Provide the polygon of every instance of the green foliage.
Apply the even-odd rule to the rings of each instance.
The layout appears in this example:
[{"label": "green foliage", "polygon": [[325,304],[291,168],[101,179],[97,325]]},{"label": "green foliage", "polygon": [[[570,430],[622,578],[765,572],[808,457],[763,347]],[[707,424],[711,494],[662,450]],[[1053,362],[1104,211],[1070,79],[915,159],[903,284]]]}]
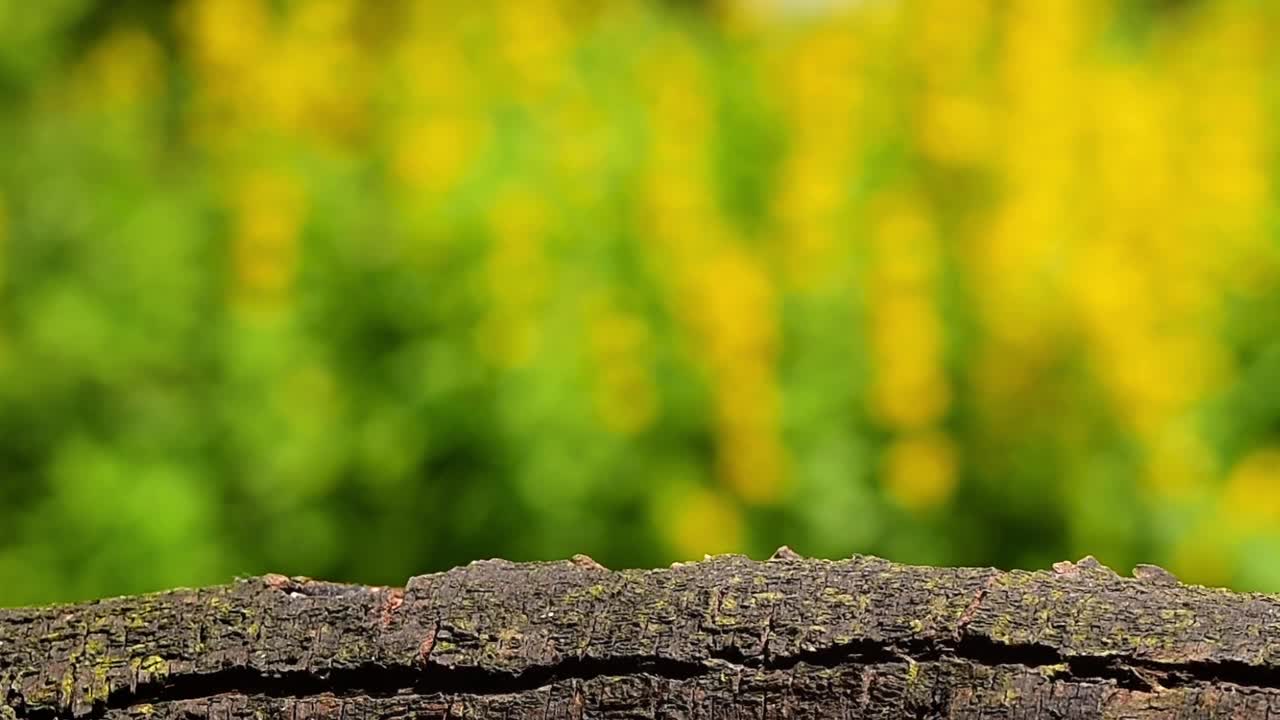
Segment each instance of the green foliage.
[{"label": "green foliage", "polygon": [[724,2],[697,10],[671,3],[188,0],[132,4],[0,0],[0,605],[57,601],[205,583],[269,571],[384,584],[485,556],[546,560],[583,552],[612,567],[653,565],[729,550],[763,556],[784,542],[809,555],[881,554],[900,561],[1036,567],[1089,553],[1119,567],[1158,561],[1191,581],[1280,588],[1279,384],[1280,255],[1274,242],[1272,10],[1253,2],[1191,3],[879,2],[803,17],[755,13],[771,3]]}]

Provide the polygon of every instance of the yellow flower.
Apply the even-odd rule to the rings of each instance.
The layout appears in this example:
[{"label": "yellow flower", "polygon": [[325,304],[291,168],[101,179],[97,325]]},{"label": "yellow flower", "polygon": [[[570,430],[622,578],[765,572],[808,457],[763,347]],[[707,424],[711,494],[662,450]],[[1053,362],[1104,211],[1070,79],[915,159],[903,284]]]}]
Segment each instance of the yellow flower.
[{"label": "yellow flower", "polygon": [[505,306],[513,308],[523,307],[532,309],[542,297],[548,284],[549,264],[543,247],[550,223],[546,200],[526,186],[517,185],[506,188],[492,202],[488,218],[492,240],[488,274],[490,292]]},{"label": "yellow flower", "polygon": [[475,329],[473,340],[481,354],[497,366],[510,369],[528,365],[534,358],[541,346],[541,330],[535,319],[528,314],[509,309],[501,308],[492,311]]},{"label": "yellow flower", "polygon": [[545,255],[544,242],[549,222],[545,202],[528,186],[514,185],[503,189],[492,203],[488,219],[492,245],[484,268],[492,309],[489,318],[480,329],[479,343],[493,360],[504,367],[516,367],[530,363],[540,346],[541,330],[538,320],[541,303],[548,285],[549,262]]},{"label": "yellow flower", "polygon": [[5,195],[0,191],[0,288],[6,284],[6,277],[8,252],[9,224],[10,223]]},{"label": "yellow flower", "polygon": [[369,85],[366,75],[371,52],[367,47],[360,47],[356,36],[359,20],[369,9],[350,0],[312,0],[292,7],[276,47],[276,62],[270,64],[266,78],[266,104],[276,108],[277,117],[273,119],[286,129],[331,141],[344,141],[363,126]]},{"label": "yellow flower", "polygon": [[242,299],[271,303],[278,302],[291,288],[299,258],[298,238],[306,215],[306,197],[296,178],[289,174],[271,170],[262,170],[248,176],[240,183],[234,202],[236,232],[233,241],[233,264],[237,290]]},{"label": "yellow flower", "polygon": [[645,429],[651,424],[658,410],[658,393],[648,365],[650,361],[650,332],[640,317],[605,306],[597,308],[590,319],[589,344],[597,376],[593,396],[595,408],[605,427],[612,432],[625,435],[632,435]]},{"label": "yellow flower", "polygon": [[711,489],[699,486],[686,488],[659,520],[676,557],[691,559],[701,559],[704,554],[717,554],[741,550],[743,539],[743,519],[739,510],[729,497]]},{"label": "yellow flower", "polygon": [[864,100],[863,38],[859,37],[847,23],[820,23],[803,33],[797,42],[784,48],[771,67],[771,82],[782,98],[781,109],[786,115],[791,125],[803,135],[813,135],[840,148],[847,147],[850,139],[857,137],[860,117],[857,111]]},{"label": "yellow flower", "polygon": [[88,60],[88,75],[89,91],[95,96],[110,104],[130,104],[145,98],[158,91],[163,82],[164,62],[163,52],[156,41],[147,32],[134,28],[124,28],[112,32],[93,50]]},{"label": "yellow flower", "polygon": [[468,79],[475,74],[460,44],[455,39],[433,29],[414,31],[409,37],[409,43],[398,52],[399,70],[405,77],[402,91],[407,97],[425,104],[447,104],[469,96]]},{"label": "yellow flower", "polygon": [[695,270],[700,281],[697,314],[700,338],[715,387],[717,430],[717,460],[721,479],[744,500],[758,504],[774,503],[781,497],[785,469],[778,424],[779,401],[774,373],[776,365],[777,321],[773,283],[756,256],[733,244],[726,244]]},{"label": "yellow flower", "polygon": [[604,367],[600,371],[600,379],[594,397],[594,405],[604,427],[614,433],[622,435],[634,435],[651,426],[659,406],[657,392],[652,379],[646,369],[633,365]]},{"label": "yellow flower", "polygon": [[919,430],[935,423],[944,416],[950,406],[950,388],[942,365],[945,331],[932,297],[938,273],[938,240],[922,207],[909,196],[890,195],[883,198],[875,205],[875,231],[871,236],[874,251],[868,281],[872,294],[870,298],[869,338],[875,366],[871,397],[871,412],[886,426],[902,430]]},{"label": "yellow flower", "polygon": [[674,33],[667,33],[657,41],[652,54],[646,57],[641,67],[641,79],[645,92],[654,132],[655,154],[661,156],[669,152],[693,151],[703,153],[706,149],[701,140],[711,133],[713,126],[713,113],[708,101],[710,93],[704,60],[685,38]]},{"label": "yellow flower", "polygon": [[1217,468],[1211,450],[1193,427],[1186,423],[1173,422],[1162,428],[1153,436],[1143,436],[1143,443],[1147,449],[1146,465],[1143,480],[1146,486],[1162,497],[1191,500],[1197,491],[1204,490],[1217,475]]},{"label": "yellow flower", "polygon": [[1280,521],[1280,449],[1268,447],[1252,452],[1239,461],[1229,474],[1223,498],[1223,509],[1230,521],[1229,525],[1255,529],[1274,528]]},{"label": "yellow flower", "polygon": [[936,93],[927,97],[919,114],[921,143],[926,154],[939,162],[956,165],[976,165],[987,155],[993,134],[991,113],[981,99],[960,94],[946,94]]},{"label": "yellow flower", "polygon": [[476,157],[486,137],[484,119],[470,112],[441,110],[426,117],[409,127],[400,138],[393,161],[393,169],[397,179],[414,189],[427,193],[428,197],[437,196],[453,188],[462,178],[470,162]]},{"label": "yellow flower", "polygon": [[890,497],[901,506],[913,511],[921,512],[938,507],[950,499],[955,489],[958,469],[957,450],[949,437],[940,432],[929,432],[900,438],[892,442],[884,454],[882,473],[885,488]]},{"label": "yellow flower", "polygon": [[608,118],[598,108],[598,103],[581,84],[576,84],[570,99],[551,113],[550,121],[552,156],[560,187],[567,198],[579,205],[587,205],[600,198],[606,189],[601,177],[608,161],[613,130]]},{"label": "yellow flower", "polygon": [[935,423],[946,415],[951,401],[950,387],[945,377],[931,366],[915,360],[909,365],[905,362],[879,371],[872,387],[872,410],[876,418],[888,427],[903,430],[909,430],[923,428]]},{"label": "yellow flower", "polygon": [[743,501],[756,506],[777,504],[784,496],[786,473],[784,451],[778,439],[776,426],[738,431],[732,428],[721,428],[717,436],[716,466],[719,479]]},{"label": "yellow flower", "polygon": [[1233,562],[1231,556],[1233,549],[1228,535],[1222,531],[1224,524],[1213,518],[1206,518],[1177,540],[1172,549],[1169,568],[1183,582],[1214,586],[1225,586],[1231,581]]},{"label": "yellow flower", "polygon": [[262,0],[189,0],[180,10],[179,19],[198,62],[212,73],[222,72],[259,62],[263,56],[270,28],[268,12]]},{"label": "yellow flower", "polygon": [[993,0],[919,0],[908,5],[913,32],[910,37],[908,50],[912,52],[928,77],[948,76],[966,71],[989,34],[993,10]]},{"label": "yellow flower", "polygon": [[821,279],[838,279],[838,264],[832,262],[836,247],[839,215],[847,192],[846,176],[847,168],[843,158],[831,156],[831,148],[822,147],[812,150],[795,150],[784,164],[774,206],[774,214],[778,224],[778,239],[788,279],[798,288],[808,289]]},{"label": "yellow flower", "polygon": [[555,0],[527,0],[523,2],[502,2],[497,4],[498,44],[498,55],[505,63],[505,80],[521,99],[530,102],[540,99],[549,89],[563,71],[565,63],[563,55],[572,37],[562,14],[570,11]]},{"label": "yellow flower", "polygon": [[701,312],[712,361],[718,369],[733,364],[744,358],[749,359],[772,356],[776,341],[776,319],[774,313],[774,287],[756,257],[735,246],[730,245],[710,259],[702,269],[703,291]]}]

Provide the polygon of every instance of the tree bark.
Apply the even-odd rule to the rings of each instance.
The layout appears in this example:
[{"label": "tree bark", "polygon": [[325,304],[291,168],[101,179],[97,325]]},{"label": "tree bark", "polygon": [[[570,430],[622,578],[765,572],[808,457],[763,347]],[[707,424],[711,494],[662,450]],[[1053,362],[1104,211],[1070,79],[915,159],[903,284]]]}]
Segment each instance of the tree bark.
[{"label": "tree bark", "polygon": [[491,560],[410,580],[404,589],[344,585],[273,575],[220,586],[61,606],[0,611],[0,720],[66,718],[482,718],[1058,718],[1280,717],[1280,598],[1183,585],[1156,568],[1142,567],[1126,579],[1088,559],[1039,572],[913,567],[867,557],[833,561],[781,557],[761,563],[738,556],[723,556],[661,570],[611,572],[582,557],[566,562],[522,564]]}]

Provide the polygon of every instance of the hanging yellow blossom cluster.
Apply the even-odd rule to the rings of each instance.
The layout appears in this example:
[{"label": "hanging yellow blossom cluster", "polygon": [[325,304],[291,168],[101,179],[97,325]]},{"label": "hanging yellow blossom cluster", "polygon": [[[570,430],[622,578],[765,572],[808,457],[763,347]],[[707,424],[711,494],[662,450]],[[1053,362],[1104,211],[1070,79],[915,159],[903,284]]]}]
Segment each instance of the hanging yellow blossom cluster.
[{"label": "hanging yellow blossom cluster", "polygon": [[788,144],[779,172],[777,189],[772,200],[778,254],[789,285],[802,290],[841,280],[835,268],[852,239],[846,224],[851,185],[858,179],[858,163],[867,124],[863,95],[866,91],[863,38],[856,33],[853,22],[845,20],[822,25],[773,51],[770,83],[786,121]]},{"label": "hanging yellow blossom cluster", "polygon": [[492,248],[486,260],[487,293],[493,298],[491,314],[479,330],[481,350],[500,366],[516,367],[530,363],[540,346],[539,309],[547,290],[548,269],[543,250],[543,241],[548,228],[547,209],[542,199],[526,186],[516,186],[503,191],[494,201],[489,213]]},{"label": "hanging yellow blossom cluster", "polygon": [[774,282],[760,255],[747,249],[724,214],[717,195],[712,155],[716,118],[704,60],[685,37],[669,35],[651,56],[650,119],[653,136],[645,184],[645,230],[653,246],[651,264],[667,277],[673,313],[687,330],[695,361],[708,370],[713,396],[711,413],[716,441],[715,473],[726,491],[747,503],[773,503],[781,496],[784,459],[777,430],[779,401],[774,377],[777,347]]},{"label": "hanging yellow blossom cluster", "polygon": [[589,306],[588,344],[593,365],[599,369],[593,397],[600,421],[611,432],[629,436],[647,429],[656,418],[659,408],[658,391],[649,368],[652,361],[652,332],[642,316],[619,308],[603,297]]},{"label": "hanging yellow blossom cluster", "polygon": [[952,391],[943,366],[946,330],[936,307],[937,285],[941,262],[939,241],[926,211],[914,197],[883,197],[883,206],[874,208],[875,218],[870,237],[873,262],[868,282],[871,301],[869,325],[870,345],[876,362],[870,402],[874,418],[896,434],[886,451],[883,471],[887,492],[901,505],[919,510],[935,507],[949,500],[957,480],[956,452],[950,439],[937,428],[950,409]]}]

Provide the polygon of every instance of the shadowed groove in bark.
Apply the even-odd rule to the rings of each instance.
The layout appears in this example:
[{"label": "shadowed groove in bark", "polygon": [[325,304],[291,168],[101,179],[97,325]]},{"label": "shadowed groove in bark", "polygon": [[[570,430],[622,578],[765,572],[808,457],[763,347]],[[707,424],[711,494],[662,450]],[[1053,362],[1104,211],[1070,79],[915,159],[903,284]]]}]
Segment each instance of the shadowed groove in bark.
[{"label": "shadowed groove in bark", "polygon": [[[246,668],[232,668],[201,675],[185,675],[166,682],[116,690],[81,718],[97,718],[109,710],[230,695],[243,695],[282,698],[306,698],[324,694],[336,697],[389,697],[399,695],[433,695],[449,693],[477,696],[508,695],[536,690],[563,681],[641,675],[679,681],[697,678],[726,669],[745,668],[786,671],[802,665],[824,668],[960,661],[984,667],[1020,666],[1032,670],[1062,667],[1060,678],[1090,682],[1114,682],[1117,687],[1141,691],[1156,690],[1150,679],[1157,677],[1162,688],[1229,683],[1243,688],[1280,689],[1280,671],[1263,671],[1237,663],[1194,663],[1176,666],[1133,662],[1117,656],[1065,658],[1050,647],[1034,645],[1001,646],[982,638],[968,638],[958,643],[907,643],[897,647],[869,642],[859,642],[774,660],[742,656],[740,652],[727,651],[702,664],[657,657],[627,657],[604,659],[569,657],[552,666],[536,667],[517,673],[495,672],[479,668],[430,666],[422,669],[370,665],[324,673],[298,671],[265,674]],[[46,708],[30,711],[9,699],[17,719],[56,720],[71,715]]]},{"label": "shadowed groove in bark", "polygon": [[[568,658],[555,666],[539,667],[513,674],[470,667],[453,668],[434,666],[422,670],[371,665],[324,673],[301,672],[263,673],[246,668],[233,668],[202,675],[185,675],[170,682],[149,684],[132,691],[123,687],[95,706],[93,713],[81,717],[98,717],[108,710],[128,708],[135,705],[177,702],[232,694],[282,698],[303,698],[325,694],[337,697],[388,697],[398,695],[428,695],[449,693],[479,696],[516,694],[548,686],[558,681],[638,674],[647,674],[675,680],[690,679],[704,674],[707,669],[697,664],[655,659],[625,658],[598,660]],[[27,713],[21,705],[15,707],[16,717],[45,720],[63,717],[64,713],[46,709]]]}]

